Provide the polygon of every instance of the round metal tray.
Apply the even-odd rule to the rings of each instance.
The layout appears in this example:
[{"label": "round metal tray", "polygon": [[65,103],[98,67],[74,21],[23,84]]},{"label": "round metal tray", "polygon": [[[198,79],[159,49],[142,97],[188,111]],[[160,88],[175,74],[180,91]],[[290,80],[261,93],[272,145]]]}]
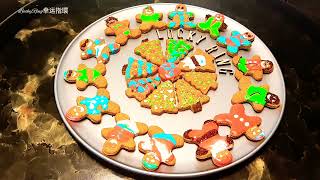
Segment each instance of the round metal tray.
[{"label": "round metal tray", "polygon": [[[122,149],[119,154],[115,156],[107,157],[100,153],[105,140],[101,135],[101,129],[107,127],[113,127],[115,122],[112,116],[104,115],[101,124],[93,124],[88,120],[84,120],[80,122],[70,122],[65,119],[64,115],[69,108],[76,104],[76,98],[81,95],[90,97],[96,95],[96,88],[93,86],[88,87],[85,91],[78,91],[75,85],[66,83],[63,78],[63,72],[68,69],[76,69],[79,63],[84,63],[92,68],[96,63],[95,57],[84,61],[80,59],[80,53],[79,44],[82,39],[88,38],[92,39],[100,37],[104,37],[109,42],[114,42],[114,37],[107,37],[104,35],[105,23],[105,19],[110,16],[114,16],[120,20],[129,19],[131,23],[130,28],[137,28],[139,24],[135,22],[135,14],[141,13],[143,8],[147,5],[142,5],[124,9],[105,16],[96,21],[83,30],[69,45],[64,52],[60,60],[56,74],[54,87],[56,103],[61,116],[66,126],[75,139],[100,158],[110,163],[132,171],[144,174],[165,177],[183,177],[203,175],[220,171],[231,167],[245,160],[256,153],[272,136],[280,122],[284,110],[285,98],[285,87],[283,77],[277,61],[265,44],[256,36],[250,51],[240,51],[239,54],[247,57],[258,53],[262,58],[271,60],[274,64],[274,71],[270,74],[264,76],[263,81],[253,83],[262,84],[266,83],[270,85],[270,91],[278,95],[282,104],[278,109],[270,109],[266,108],[260,113],[255,113],[249,104],[245,104],[246,112],[249,115],[259,115],[262,119],[261,127],[265,132],[266,136],[265,140],[258,142],[252,142],[243,137],[234,140],[234,147],[231,151],[234,158],[234,162],[224,167],[219,168],[215,167],[210,159],[203,161],[197,161],[195,154],[197,145],[185,143],[184,147],[176,149],[173,152],[176,157],[176,164],[172,166],[161,165],[157,171],[153,172],[146,171],[142,168],[141,161],[143,154],[137,149],[133,152],[128,152]],[[122,112],[130,115],[132,120],[144,122],[149,125],[157,125],[164,129],[164,132],[182,134],[188,129],[201,129],[202,125],[205,120],[211,119],[217,114],[229,112],[231,105],[231,98],[234,93],[238,91],[238,83],[234,76],[218,74],[218,90],[207,93],[211,99],[209,103],[205,104],[202,111],[194,114],[190,111],[184,111],[177,114],[163,114],[159,116],[151,114],[150,109],[140,107],[140,103],[133,98],[128,98],[125,94],[126,84],[125,79],[121,72],[122,66],[127,63],[128,57],[132,56],[140,59],[142,58],[134,54],[133,49],[140,44],[142,39],[157,39],[156,31],[154,30],[137,39],[130,39],[127,45],[123,46],[118,54],[112,55],[108,64],[106,65],[107,69],[106,77],[108,81],[108,89],[111,95],[111,99],[119,104]],[[217,12],[203,8],[187,5],[188,11],[194,12],[195,16],[194,22],[199,22],[204,20],[206,14],[216,14]],[[227,16],[224,21],[228,26],[227,30],[221,34],[229,36],[232,30],[237,30],[240,32],[250,31],[247,28]],[[164,21],[168,21],[167,13],[174,10],[176,4],[161,3],[159,4],[151,4],[155,11],[164,13]],[[203,50],[214,45],[216,41],[210,38],[209,34],[197,32],[193,39],[196,40],[202,35],[207,36],[206,40],[197,45],[194,43],[195,48],[199,48]],[[230,131],[228,127],[219,127],[219,131],[220,135],[227,135]],[[137,143],[148,138],[148,135],[135,137],[135,142]],[[166,31],[160,31],[160,34],[165,38],[162,42],[163,49],[165,49]],[[218,51],[211,54],[218,55],[227,49],[219,47]],[[184,38],[188,37],[188,31],[184,30]],[[177,31],[173,31],[174,38],[177,39]],[[231,58],[226,55],[221,59]]]}]

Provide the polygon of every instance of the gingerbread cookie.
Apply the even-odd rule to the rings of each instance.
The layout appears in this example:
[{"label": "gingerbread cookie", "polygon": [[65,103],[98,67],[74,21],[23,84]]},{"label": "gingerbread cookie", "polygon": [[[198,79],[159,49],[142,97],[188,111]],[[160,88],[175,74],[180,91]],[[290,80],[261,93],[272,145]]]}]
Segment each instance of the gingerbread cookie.
[{"label": "gingerbread cookie", "polygon": [[146,40],[148,41],[143,41],[142,44],[135,48],[134,53],[135,51],[135,54],[139,55],[144,58],[148,61],[159,66],[166,61],[166,57],[163,55],[162,48],[160,40],[154,40],[150,41]]},{"label": "gingerbread cookie", "polygon": [[126,91],[126,95],[129,97],[133,97],[140,101],[144,100],[149,94],[153,92],[153,90],[157,88],[157,87],[161,82],[161,80],[158,74],[155,75],[151,77],[129,80],[127,84],[128,86],[127,90]]},{"label": "gingerbread cookie", "polygon": [[227,26],[224,22],[224,18],[225,19],[223,14],[216,14],[215,16],[207,15],[206,16],[206,20],[205,22],[201,22],[197,24],[197,30],[201,32],[209,32],[211,37],[211,38],[215,39],[220,36],[220,31],[226,30]]},{"label": "gingerbread cookie", "polygon": [[84,90],[86,89],[88,85],[92,85],[92,84],[98,88],[106,88],[107,86],[107,81],[105,77],[104,76],[106,72],[105,64],[99,63],[93,68],[89,68],[84,64],[79,64],[78,69],[76,70],[68,70],[64,72],[64,78],[66,82],[71,83],[76,83],[76,86],[78,90]]},{"label": "gingerbread cookie", "polygon": [[93,40],[89,39],[85,39],[80,42],[81,55],[81,59],[85,60],[91,58],[91,57],[95,57],[96,58],[98,63],[104,63],[104,64],[108,62],[110,58],[110,55],[118,53],[120,50],[120,45],[116,43],[113,43],[107,44],[104,38],[100,37],[100,38]]},{"label": "gingerbread cookie", "polygon": [[168,39],[166,42],[166,50],[167,48],[166,54],[167,58],[167,62],[173,63],[177,63],[187,55],[193,49],[193,45],[190,44],[186,41],[182,39],[176,40],[172,39]]},{"label": "gingerbread cookie", "polygon": [[238,54],[238,52],[240,49],[249,50],[254,40],[255,36],[253,33],[249,32],[247,32],[243,34],[241,34],[237,31],[232,31],[231,34],[232,35],[228,38],[224,36],[219,36],[217,39],[217,45],[222,47],[226,47],[227,49],[227,54],[232,57]]},{"label": "gingerbread cookie", "polygon": [[108,36],[116,36],[115,41],[117,43],[121,45],[125,45],[127,43],[128,39],[136,39],[140,37],[141,35],[141,31],[138,29],[131,29],[129,28],[130,24],[130,21],[128,20],[118,21],[118,19],[114,17],[108,17],[106,20],[106,24],[107,28],[105,30],[105,34]]},{"label": "gingerbread cookie", "polygon": [[172,20],[173,21],[169,22],[168,27],[170,29],[177,29],[182,28],[186,30],[190,30],[195,29],[196,25],[194,22],[190,22],[194,19],[194,13],[192,12],[187,12],[187,8],[186,5],[182,4],[177,4],[179,5],[176,5],[175,11],[173,11],[168,14],[168,18]]},{"label": "gingerbread cookie", "polygon": [[200,90],[203,94],[207,94],[209,90],[213,90],[217,89],[218,85],[217,81],[216,83],[217,77],[218,76],[214,73],[202,72],[188,72],[184,74],[184,79],[197,89]]},{"label": "gingerbread cookie", "polygon": [[168,80],[173,81],[177,80],[180,76],[181,72],[180,68],[178,68],[176,64],[172,63],[165,63],[161,65],[158,70],[159,75],[162,81],[164,81]]},{"label": "gingerbread cookie", "polygon": [[216,115],[213,120],[219,125],[226,125],[230,127],[231,128],[230,132],[230,136],[233,138],[238,138],[242,135],[244,134],[248,139],[254,141],[258,141],[263,140],[265,136],[263,131],[258,127],[261,123],[261,118],[257,116],[247,116],[245,113],[245,109],[243,105],[241,104],[233,104],[231,108],[229,113]]},{"label": "gingerbread cookie", "polygon": [[168,113],[177,113],[178,109],[176,103],[175,92],[173,83],[171,81],[167,81],[161,83],[156,90],[153,91],[145,100],[141,101],[141,106],[144,107],[151,108],[151,112],[156,115],[160,115],[165,112]]},{"label": "gingerbread cookie", "polygon": [[109,128],[103,128],[101,132],[102,136],[106,139],[106,141],[103,146],[102,153],[105,155],[116,155],[122,149],[124,149],[130,151],[134,151],[135,149],[135,143],[134,138],[137,136],[141,135],[146,134],[148,130],[148,126],[144,123],[131,121],[129,116],[127,114],[119,113],[115,115],[115,119],[116,123],[115,127]]},{"label": "gingerbread cookie", "polygon": [[192,143],[197,145],[198,147],[196,151],[196,155],[197,159],[202,160],[209,159],[207,158],[212,158],[212,160],[213,164],[219,167],[225,166],[233,162],[233,157],[230,151],[230,149],[232,149],[234,144],[232,139],[228,136],[220,136],[218,133],[218,126],[215,121],[209,120],[208,120],[204,122],[204,123],[201,130],[196,130],[190,129],[185,132],[183,136],[184,136],[184,140],[188,143]]},{"label": "gingerbread cookie", "polygon": [[176,91],[178,102],[178,107],[181,111],[189,109],[194,112],[198,112],[202,110],[202,104],[209,102],[210,98],[209,96],[203,94],[198,90],[196,89],[184,80],[183,79],[179,79],[175,84]]},{"label": "gingerbread cookie", "polygon": [[123,66],[123,72],[122,72],[127,80],[135,78],[139,78],[146,77],[152,75],[153,75],[157,72],[158,68],[157,66],[151,63],[143,61],[144,60],[138,60],[131,57],[129,57],[128,60],[128,64]]},{"label": "gingerbread cookie", "polygon": [[77,99],[77,106],[72,107],[67,111],[66,115],[65,115],[68,120],[73,121],[80,121],[86,118],[90,120],[94,123],[100,123],[103,114],[115,115],[120,112],[120,106],[116,103],[112,101],[110,101],[110,97],[109,92],[105,89],[98,89],[97,91],[97,95],[93,97],[92,98],[88,97],[79,96]]},{"label": "gingerbread cookie", "polygon": [[144,8],[142,14],[137,14],[135,18],[138,23],[142,23],[141,24],[139,27],[142,33],[147,33],[153,29],[165,30],[167,28],[167,24],[165,22],[161,21],[163,17],[163,13],[155,13],[153,8],[150,6],[148,6]]},{"label": "gingerbread cookie", "polygon": [[175,134],[166,134],[160,127],[156,126],[150,126],[148,131],[148,135],[151,137],[146,141],[143,141],[138,144],[138,148],[141,152],[145,154],[142,160],[142,164],[143,168],[149,171],[153,171],[159,168],[160,164],[163,163],[167,165],[171,166],[175,165],[176,159],[173,153],[172,152],[173,149],[182,147],[184,145],[184,141],[182,136]]},{"label": "gingerbread cookie", "polygon": [[256,112],[261,112],[264,108],[265,106],[274,109],[274,108],[278,108],[280,105],[280,100],[278,96],[274,94],[269,92],[269,85],[265,84],[266,85],[256,86],[252,84],[249,77],[244,76],[240,79],[239,83],[239,87],[240,91],[234,94],[231,101],[234,104],[249,102],[253,108]]},{"label": "gingerbread cookie", "polygon": [[261,60],[260,56],[256,55],[253,56],[249,59],[246,58],[242,56],[236,55],[238,56],[233,57],[232,61],[235,67],[237,67],[238,70],[236,70],[235,75],[236,79],[241,79],[244,75],[247,76],[252,76],[255,80],[260,81],[262,80],[263,76],[263,74],[268,74],[272,72],[273,70],[273,64],[271,61],[267,60]]},{"label": "gingerbread cookie", "polygon": [[215,72],[216,69],[214,63],[214,57],[209,54],[205,52],[200,49],[195,49],[195,51],[189,56],[179,62],[178,67],[183,71],[193,71],[191,70],[206,72]]}]

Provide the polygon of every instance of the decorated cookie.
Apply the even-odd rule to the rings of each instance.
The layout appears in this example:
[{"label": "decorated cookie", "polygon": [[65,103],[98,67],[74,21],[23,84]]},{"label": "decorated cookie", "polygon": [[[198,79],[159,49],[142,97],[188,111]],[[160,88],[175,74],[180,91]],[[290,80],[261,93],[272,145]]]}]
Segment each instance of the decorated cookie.
[{"label": "decorated cookie", "polygon": [[128,20],[118,21],[118,19],[114,17],[108,17],[106,20],[106,24],[107,28],[105,30],[105,34],[108,36],[116,36],[115,41],[117,43],[121,45],[125,45],[127,43],[128,39],[136,39],[140,37],[141,35],[141,31],[138,29],[131,29],[129,28],[130,24],[130,21]]},{"label": "decorated cookie", "polygon": [[181,111],[189,109],[194,112],[198,112],[202,110],[202,104],[209,102],[210,98],[209,96],[203,94],[192,86],[189,83],[182,79],[179,79],[175,84],[176,91],[178,102],[178,107]]},{"label": "decorated cookie", "polygon": [[162,48],[160,40],[152,40],[150,41],[146,41],[142,42],[142,44],[135,48],[134,53],[135,51],[135,54],[139,55],[144,58],[148,61],[159,66],[166,61],[166,57],[163,55]]},{"label": "decorated cookie", "polygon": [[165,63],[161,65],[158,70],[159,75],[162,81],[164,81],[168,80],[173,81],[177,80],[180,76],[181,72],[180,68],[178,68],[176,64],[172,63]]},{"label": "decorated cookie", "polygon": [[205,22],[201,22],[197,24],[197,30],[201,32],[209,32],[211,37],[211,38],[215,39],[220,36],[220,31],[226,30],[227,26],[224,22],[224,18],[225,19],[223,14],[216,14],[215,16],[207,15],[206,16],[206,20]]},{"label": "decorated cookie", "polygon": [[240,91],[234,94],[231,101],[234,104],[249,102],[253,108],[256,112],[261,112],[264,108],[265,106],[271,108],[278,108],[280,105],[280,100],[278,96],[274,94],[269,92],[269,85],[264,84],[266,85],[257,86],[253,85],[248,77],[245,76],[240,79],[239,83],[239,87]]},{"label": "decorated cookie", "polygon": [[219,125],[226,125],[230,127],[231,128],[230,135],[233,138],[238,138],[243,135],[244,135],[250,140],[254,141],[258,141],[263,140],[265,136],[263,131],[258,127],[261,123],[261,118],[257,116],[247,116],[245,113],[245,109],[243,105],[241,104],[233,104],[229,113],[216,115],[213,120]]},{"label": "decorated cookie", "polygon": [[136,17],[136,21],[142,24],[139,27],[142,33],[146,33],[150,31],[154,28],[155,29],[164,30],[167,28],[167,24],[165,22],[161,21],[163,17],[163,14],[161,13],[155,13],[153,8],[150,6],[148,6],[144,8],[142,14],[137,14]]},{"label": "decorated cookie", "polygon": [[236,70],[235,75],[236,79],[241,79],[244,75],[247,76],[252,76],[255,80],[260,81],[262,80],[263,76],[263,74],[268,74],[272,72],[273,70],[273,64],[271,61],[267,60],[261,60],[260,56],[256,55],[253,56],[249,59],[246,58],[242,56],[236,55],[238,56],[233,57],[232,61],[235,67],[237,67],[238,70]]},{"label": "decorated cookie", "polygon": [[86,89],[88,85],[92,85],[92,84],[98,88],[106,88],[107,86],[107,81],[105,77],[104,76],[106,72],[105,64],[99,63],[93,68],[89,68],[84,64],[79,64],[78,69],[76,70],[68,70],[64,72],[64,78],[66,82],[71,83],[76,83],[76,86],[78,90],[84,90]]},{"label": "decorated cookie", "polygon": [[141,106],[144,107],[151,108],[151,112],[156,115],[160,115],[165,112],[168,113],[177,113],[178,109],[176,103],[175,92],[173,83],[171,81],[167,81],[161,83],[156,90],[153,91],[145,100],[141,101]]},{"label": "decorated cookie", "polygon": [[176,40],[172,39],[168,39],[166,43],[167,50],[166,53],[167,58],[167,62],[173,63],[177,63],[182,59],[193,49],[193,45],[190,44],[186,41],[182,39]]},{"label": "decorated cookie", "polygon": [[103,114],[115,115],[120,112],[120,108],[119,105],[114,102],[110,101],[110,97],[109,92],[105,89],[98,89],[97,91],[97,95],[93,97],[92,98],[88,97],[79,96],[77,99],[77,106],[72,107],[67,111],[66,115],[65,115],[68,120],[73,121],[80,121],[86,118],[90,120],[94,123],[100,123]]},{"label": "decorated cookie", "polygon": [[143,61],[144,60],[138,60],[131,57],[129,57],[128,60],[128,64],[123,66],[123,74],[124,74],[126,79],[129,80],[129,79],[146,77],[150,75],[154,75],[157,72],[158,68],[157,66],[151,63]]},{"label": "decorated cookie", "polygon": [[128,86],[128,87],[126,91],[126,95],[129,97],[133,97],[140,101],[144,100],[149,94],[153,92],[154,88],[155,90],[159,84],[160,84],[161,80],[158,74],[155,75],[151,77],[135,79],[129,80],[127,84]]},{"label": "decorated cookie", "polygon": [[104,144],[103,146],[102,153],[105,155],[115,155],[122,149],[124,149],[130,151],[134,151],[135,149],[135,143],[134,138],[137,136],[141,135],[146,134],[148,130],[148,126],[144,123],[131,121],[129,116],[127,114],[119,113],[115,115],[115,118],[116,124],[114,127],[110,128],[103,128],[101,132],[102,136],[107,140]]},{"label": "decorated cookie", "polygon": [[207,94],[209,90],[213,90],[217,89],[218,85],[217,81],[216,83],[217,77],[218,76],[214,73],[202,72],[188,72],[184,74],[184,79],[197,89],[200,90],[203,94]]},{"label": "decorated cookie", "polygon": [[212,158],[212,160],[213,164],[219,167],[225,166],[233,162],[233,157],[230,151],[230,149],[232,149],[234,144],[232,139],[228,136],[220,136],[218,133],[218,126],[215,121],[209,120],[208,120],[204,122],[204,123],[201,130],[196,130],[190,129],[188,130],[183,134],[185,142],[190,143],[192,143],[198,145],[198,147],[196,151],[196,155],[197,159],[202,160],[209,159],[207,158]]},{"label": "decorated cookie", "polygon": [[173,149],[182,147],[184,145],[184,141],[182,136],[175,134],[166,134],[160,127],[156,126],[150,126],[148,131],[148,135],[151,137],[146,141],[143,141],[138,144],[138,148],[141,152],[145,154],[142,160],[142,164],[143,168],[149,171],[153,171],[159,168],[160,164],[163,163],[171,166],[175,165],[176,159],[173,153],[172,152]]},{"label": "decorated cookie", "polygon": [[170,29],[177,29],[182,28],[186,30],[190,30],[195,29],[196,25],[194,22],[190,22],[194,19],[194,13],[192,12],[187,12],[187,8],[186,5],[182,4],[177,4],[179,5],[176,5],[175,11],[173,11],[168,14],[168,18],[172,20],[172,21],[169,22],[168,27]]},{"label": "decorated cookie", "polygon": [[222,47],[226,47],[227,49],[227,54],[232,57],[233,57],[238,54],[238,52],[240,49],[249,50],[255,37],[253,33],[249,32],[247,32],[243,34],[241,34],[237,31],[232,31],[231,34],[232,35],[228,38],[224,36],[219,36],[217,39],[217,45]]},{"label": "decorated cookie", "polygon": [[214,63],[214,57],[209,54],[205,52],[200,49],[195,49],[195,51],[189,56],[179,62],[178,67],[183,71],[193,71],[191,70],[206,72],[215,72],[216,69]]},{"label": "decorated cookie", "polygon": [[118,53],[120,50],[120,45],[116,43],[113,43],[107,44],[103,37],[93,40],[89,39],[85,39],[80,42],[81,55],[81,59],[85,60],[90,58],[95,57],[96,58],[98,63],[106,63],[109,61],[110,55]]}]

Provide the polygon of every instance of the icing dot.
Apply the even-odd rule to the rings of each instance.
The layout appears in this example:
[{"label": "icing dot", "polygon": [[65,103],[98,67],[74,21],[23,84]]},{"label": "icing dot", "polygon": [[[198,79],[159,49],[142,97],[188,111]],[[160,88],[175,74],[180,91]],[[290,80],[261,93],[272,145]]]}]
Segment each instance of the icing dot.
[{"label": "icing dot", "polygon": [[244,118],[240,118],[240,121],[243,122],[244,120]]},{"label": "icing dot", "polygon": [[245,122],[244,126],[245,125],[247,128],[249,126],[249,122]]},{"label": "icing dot", "polygon": [[238,118],[240,116],[236,114],[235,113],[234,118]]}]

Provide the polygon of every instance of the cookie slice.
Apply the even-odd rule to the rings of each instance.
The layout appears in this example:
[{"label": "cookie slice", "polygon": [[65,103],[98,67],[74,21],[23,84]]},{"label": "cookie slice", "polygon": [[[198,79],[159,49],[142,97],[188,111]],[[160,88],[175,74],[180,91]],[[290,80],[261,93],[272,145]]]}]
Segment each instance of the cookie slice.
[{"label": "cookie slice", "polygon": [[188,72],[184,74],[184,79],[197,89],[201,91],[203,94],[207,94],[210,89],[214,90],[217,88],[218,84],[216,81],[217,80],[217,76],[215,73],[201,72]]},{"label": "cookie slice", "polygon": [[210,99],[209,96],[203,94],[192,86],[189,83],[182,79],[180,79],[175,83],[175,87],[178,101],[178,106],[179,110],[184,110],[191,109],[191,111],[196,112],[198,112],[202,110],[202,104],[208,103]]},{"label": "cookie slice", "polygon": [[166,54],[167,58],[167,62],[173,63],[177,63],[182,59],[193,49],[193,45],[190,44],[186,41],[182,39],[175,40],[173,39],[168,39],[166,42],[166,50],[167,48]]},{"label": "cookie slice", "polygon": [[161,80],[158,74],[155,75],[151,77],[135,79],[129,80],[127,84],[128,88],[126,90],[126,95],[131,98],[133,97],[139,101],[141,101],[146,98],[149,94],[153,92],[153,91],[161,82]]},{"label": "cookie slice", "polygon": [[160,40],[150,40],[152,41],[148,41],[142,42],[142,44],[135,48],[134,53],[135,51],[135,54],[139,55],[144,58],[148,61],[159,66],[163,63],[165,62],[166,58],[163,54]]},{"label": "cookie slice", "polygon": [[200,49],[195,49],[194,53],[187,57],[183,60],[179,62],[178,66],[181,70],[186,72],[194,70],[196,71],[207,72],[215,72],[216,69],[214,63],[214,57],[209,54],[205,52]]},{"label": "cookie slice", "polygon": [[131,57],[129,57],[128,62],[128,64],[123,66],[122,72],[127,80],[135,78],[139,78],[146,77],[150,75],[154,75],[157,72],[158,68],[157,66],[151,63],[143,61],[144,60],[138,60]]},{"label": "cookie slice", "polygon": [[144,107],[151,108],[152,115],[153,114],[160,115],[165,112],[168,113],[176,113],[178,112],[178,108],[176,107],[176,103],[174,87],[173,83],[171,81],[167,81],[161,83],[156,90],[153,91],[145,100],[141,101],[141,106]]}]

